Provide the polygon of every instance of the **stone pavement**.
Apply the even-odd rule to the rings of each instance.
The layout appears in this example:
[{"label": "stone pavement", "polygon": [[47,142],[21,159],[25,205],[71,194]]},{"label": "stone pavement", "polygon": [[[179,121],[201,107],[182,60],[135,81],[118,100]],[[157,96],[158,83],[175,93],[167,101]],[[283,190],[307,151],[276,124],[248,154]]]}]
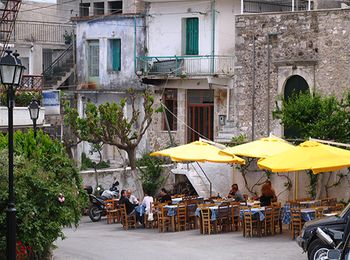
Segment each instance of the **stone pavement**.
[{"label": "stone pavement", "polygon": [[222,260],[229,260],[233,259],[246,260],[307,260],[306,254],[302,254],[302,250],[297,246],[296,242],[291,240],[287,232],[284,234],[271,237],[255,238],[243,238],[241,232],[234,232],[222,234],[206,235],[200,235],[198,230],[185,231],[172,233],[158,233],[158,230],[140,229],[124,231],[120,224],[107,224],[105,219],[97,223],[92,223],[89,218],[84,217],[78,229],[74,230],[70,229],[64,229],[66,239],[57,241],[58,248],[54,251],[53,260],[76,259],[95,260],[112,259],[139,260],[137,259],[148,260],[193,260],[198,259],[205,260],[209,259]]}]

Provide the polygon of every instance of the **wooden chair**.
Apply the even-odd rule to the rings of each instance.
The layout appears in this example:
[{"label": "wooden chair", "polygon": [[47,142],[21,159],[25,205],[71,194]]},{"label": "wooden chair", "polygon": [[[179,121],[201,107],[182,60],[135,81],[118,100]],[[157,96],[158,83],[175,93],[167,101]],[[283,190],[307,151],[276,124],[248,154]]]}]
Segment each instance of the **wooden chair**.
[{"label": "wooden chair", "polygon": [[163,207],[167,204],[159,205],[160,208],[157,213],[158,226],[159,232],[165,232],[166,229],[168,232],[169,227],[171,227],[171,217],[167,216],[167,212],[168,212],[167,208]]},{"label": "wooden chair", "polygon": [[321,199],[321,206],[328,206],[328,198],[324,199]]},{"label": "wooden chair", "polygon": [[208,234],[210,235],[212,231],[213,227],[211,219],[211,212],[209,208],[201,208],[201,212],[202,232],[203,230],[202,234]]},{"label": "wooden chair", "polygon": [[188,229],[187,228],[187,205],[183,203],[179,203],[177,206],[176,223],[178,232],[179,231]]},{"label": "wooden chair", "polygon": [[128,215],[127,213],[125,204],[120,204],[119,207],[120,207],[120,211],[122,224],[124,229],[127,230],[130,228],[136,228],[136,217],[135,212],[131,214]]},{"label": "wooden chair", "polygon": [[243,234],[246,238],[249,234],[249,236],[253,237],[255,233],[260,236],[261,236],[261,233],[259,231],[259,226],[258,220],[257,218],[253,218],[253,215],[250,209],[244,209],[244,214],[243,212],[244,218],[243,217],[244,225],[244,230]]},{"label": "wooden chair", "polygon": [[288,203],[290,204],[290,208],[299,208],[300,210],[300,202],[296,201],[289,201]]},{"label": "wooden chair", "polygon": [[273,208],[272,206],[273,212],[273,234],[276,234],[276,231],[278,227],[280,231],[280,234],[282,234],[282,210],[281,203],[276,203],[278,204],[274,204]]},{"label": "wooden chair", "polygon": [[291,213],[291,230],[292,234],[291,234],[293,241],[296,237],[296,236],[300,235],[303,226],[303,222],[304,223],[302,219],[301,212],[300,208],[292,208],[290,209]]},{"label": "wooden chair", "polygon": [[231,212],[230,204],[227,202],[223,202],[218,206],[217,223],[218,228],[220,232],[226,232],[230,230],[231,226],[231,221],[230,223],[231,217]]},{"label": "wooden chair", "polygon": [[265,207],[265,211],[264,226],[264,234],[265,236],[274,234],[273,231],[273,208],[271,207]]},{"label": "wooden chair", "polygon": [[107,200],[105,206],[106,208],[107,224],[116,223],[120,222],[120,213],[118,205],[115,200]]},{"label": "wooden chair", "polygon": [[186,208],[187,214],[187,225],[189,229],[194,229],[198,228],[198,220],[195,214],[197,207],[197,205],[198,204],[189,202],[190,203],[186,203],[187,210]]},{"label": "wooden chair", "polygon": [[231,230],[234,231],[232,230],[238,231],[241,224],[240,211],[240,203],[238,202],[231,202]]},{"label": "wooden chair", "polygon": [[329,199],[328,200],[328,206],[336,206],[337,202],[337,199],[335,198],[331,198]]},{"label": "wooden chair", "polygon": [[323,215],[324,213],[324,208],[322,207],[316,207],[315,210],[315,218],[318,219],[324,217]]}]

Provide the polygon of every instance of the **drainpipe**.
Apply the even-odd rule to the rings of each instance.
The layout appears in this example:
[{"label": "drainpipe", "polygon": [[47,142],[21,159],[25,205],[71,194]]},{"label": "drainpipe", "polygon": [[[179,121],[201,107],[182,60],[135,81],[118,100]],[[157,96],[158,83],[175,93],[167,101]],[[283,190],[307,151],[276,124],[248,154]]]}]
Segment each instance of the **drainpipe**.
[{"label": "drainpipe", "polygon": [[253,38],[253,75],[252,92],[252,141],[256,140],[255,139],[255,89],[256,71],[256,65],[255,67],[256,61],[256,37],[254,33]]},{"label": "drainpipe", "polygon": [[211,54],[212,58],[211,63],[211,74],[214,74],[215,58],[214,60],[215,50],[215,21],[216,15],[215,4],[215,0],[212,0],[211,4],[212,22],[212,46]]},{"label": "drainpipe", "polygon": [[137,61],[137,57],[136,42],[137,42],[136,39],[137,35],[136,24],[136,17],[134,14],[134,72],[136,75],[137,67],[136,65]]}]

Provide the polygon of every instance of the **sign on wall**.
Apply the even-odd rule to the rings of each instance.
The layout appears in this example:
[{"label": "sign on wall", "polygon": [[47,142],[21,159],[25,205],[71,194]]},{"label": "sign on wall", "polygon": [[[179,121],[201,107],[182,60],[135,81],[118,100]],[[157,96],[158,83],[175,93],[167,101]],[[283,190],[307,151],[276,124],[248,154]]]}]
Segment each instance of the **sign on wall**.
[{"label": "sign on wall", "polygon": [[43,91],[42,95],[43,97],[42,105],[45,107],[45,114],[48,115],[55,115],[60,114],[60,95],[59,90],[51,90],[47,91]]}]

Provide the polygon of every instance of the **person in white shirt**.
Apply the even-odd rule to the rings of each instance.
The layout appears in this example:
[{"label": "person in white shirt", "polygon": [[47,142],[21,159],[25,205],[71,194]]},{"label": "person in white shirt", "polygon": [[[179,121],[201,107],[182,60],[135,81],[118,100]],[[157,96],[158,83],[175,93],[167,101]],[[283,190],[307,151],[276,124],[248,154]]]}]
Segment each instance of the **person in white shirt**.
[{"label": "person in white shirt", "polygon": [[127,189],[126,193],[127,197],[132,204],[134,204],[138,205],[139,203],[138,199],[133,195],[132,194],[131,190],[129,189]]},{"label": "person in white shirt", "polygon": [[142,202],[141,204],[144,208],[145,206],[145,213],[148,214],[150,213],[152,209],[151,208],[152,203],[154,202],[153,197],[148,195],[149,193],[146,191],[144,191],[145,197],[144,197]]}]

